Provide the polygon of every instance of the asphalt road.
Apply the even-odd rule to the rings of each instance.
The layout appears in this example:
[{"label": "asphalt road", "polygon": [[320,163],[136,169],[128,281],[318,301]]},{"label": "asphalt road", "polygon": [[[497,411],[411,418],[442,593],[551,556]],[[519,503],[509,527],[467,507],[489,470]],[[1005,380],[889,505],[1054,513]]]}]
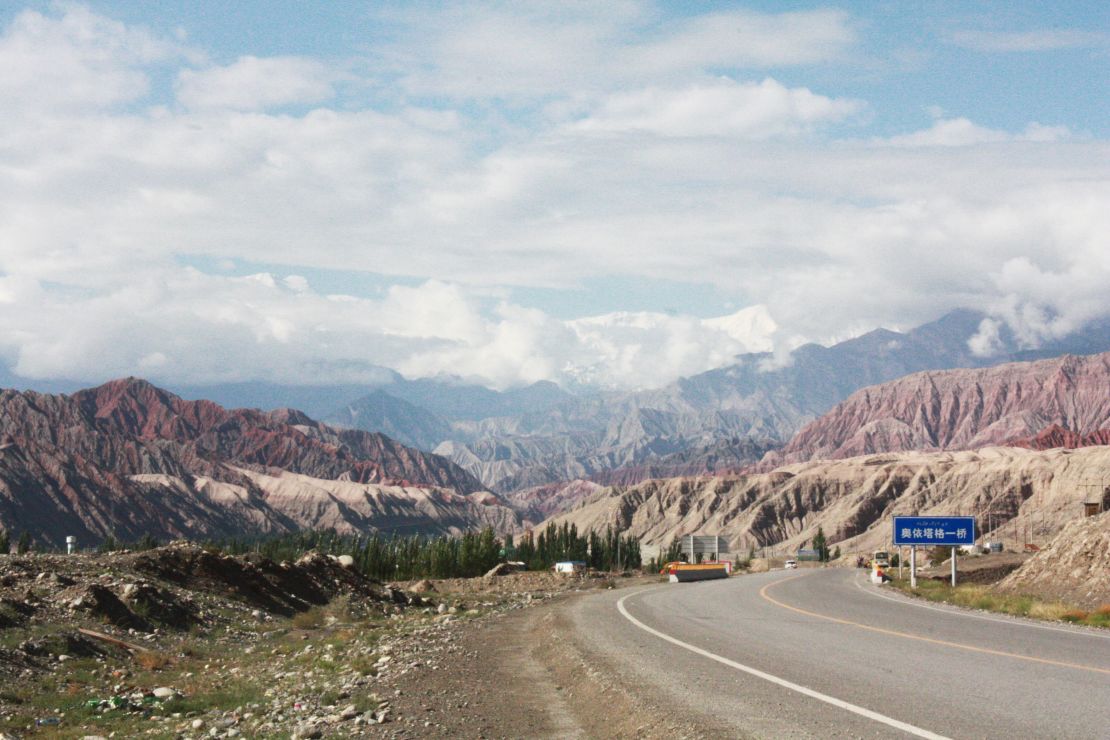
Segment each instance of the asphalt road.
[{"label": "asphalt road", "polygon": [[612,591],[578,600],[571,610],[577,637],[618,680],[639,685],[660,705],[699,719],[707,731],[731,737],[803,737],[1110,738],[1110,632],[1039,623],[928,604],[896,595],[867,583],[863,570],[815,569],[740,576],[726,580]]}]

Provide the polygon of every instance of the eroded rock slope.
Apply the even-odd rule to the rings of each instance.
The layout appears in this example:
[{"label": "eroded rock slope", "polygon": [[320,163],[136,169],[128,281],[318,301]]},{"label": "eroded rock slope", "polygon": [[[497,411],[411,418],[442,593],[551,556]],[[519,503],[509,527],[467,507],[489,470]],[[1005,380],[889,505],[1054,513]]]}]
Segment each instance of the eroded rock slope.
[{"label": "eroded rock slope", "polygon": [[1036,448],[1104,443],[1110,434],[1110,353],[1086,356],[1066,356],[1036,362],[1012,363],[984,369],[923,372],[860,390],[797,433],[782,450],[769,453],[758,467],[765,470],[785,464],[817,459],[837,459],[881,452],[969,449],[1001,444],[1014,444]]},{"label": "eroded rock slope", "polygon": [[1040,551],[1002,581],[997,587],[1000,591],[1018,594],[1032,594],[1044,598],[1057,599],[1069,604],[1092,609],[1110,605],[1110,510],[1099,515],[1076,520],[1069,523]]},{"label": "eroded rock slope", "polygon": [[9,531],[28,531],[37,541],[58,544],[71,534],[89,543],[105,536],[207,537],[335,526],[339,529],[440,532],[490,524],[509,529],[516,516],[496,499],[469,497],[483,488],[475,478],[443,458],[408,448],[380,434],[329,428],[296,411],[228,410],[208,401],[186,401],[143,381],[129,378],[67,396],[7,391],[0,392],[0,526]]},{"label": "eroded rock slope", "polygon": [[765,473],[651,480],[633,486],[605,488],[551,521],[576,523],[579,531],[615,526],[625,529],[650,545],[668,545],[674,537],[693,532],[728,536],[736,553],[772,545],[784,553],[811,540],[821,526],[831,545],[839,545],[843,552],[864,551],[889,544],[893,515],[976,515],[989,538],[1019,549],[1028,541],[1044,543],[1064,525],[1082,515],[1081,502],[1090,480],[1110,480],[1110,447],[1042,451],[992,447],[975,451],[883,454],[838,460],[797,463]]}]

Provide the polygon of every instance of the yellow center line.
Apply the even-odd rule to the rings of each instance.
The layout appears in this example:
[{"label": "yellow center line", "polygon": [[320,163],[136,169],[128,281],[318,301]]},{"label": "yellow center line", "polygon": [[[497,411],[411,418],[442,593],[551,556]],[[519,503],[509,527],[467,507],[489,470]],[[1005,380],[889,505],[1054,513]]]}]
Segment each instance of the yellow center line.
[{"label": "yellow center line", "polygon": [[767,591],[772,587],[805,576],[799,575],[766,584],[758,593],[762,598],[782,608],[801,614],[886,635],[951,647],[968,651],[1005,657],[1061,667],[1087,671],[1110,675],[1110,669],[1024,655],[959,643],[873,626],[799,608],[782,602],[768,595]]}]

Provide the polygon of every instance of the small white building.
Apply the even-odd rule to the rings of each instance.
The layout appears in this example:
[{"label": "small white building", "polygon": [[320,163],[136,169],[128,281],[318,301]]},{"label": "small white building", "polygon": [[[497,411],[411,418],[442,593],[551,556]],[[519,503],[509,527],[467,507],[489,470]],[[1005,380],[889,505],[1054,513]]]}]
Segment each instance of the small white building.
[{"label": "small white building", "polygon": [[587,568],[587,564],[583,561],[561,561],[554,564],[553,569],[555,573],[566,574],[574,574],[584,572]]}]

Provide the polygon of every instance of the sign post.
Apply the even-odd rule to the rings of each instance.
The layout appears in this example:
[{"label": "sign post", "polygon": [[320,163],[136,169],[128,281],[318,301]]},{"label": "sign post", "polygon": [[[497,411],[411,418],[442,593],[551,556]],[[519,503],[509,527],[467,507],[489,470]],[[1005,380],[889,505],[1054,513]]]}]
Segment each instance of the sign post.
[{"label": "sign post", "polygon": [[911,588],[916,589],[917,585],[916,576],[916,545],[912,545],[910,548],[910,576]]},{"label": "sign post", "polygon": [[965,516],[950,517],[946,516],[896,516],[893,520],[893,540],[896,545],[911,545],[911,562],[910,569],[911,587],[916,588],[916,546],[921,545],[937,547],[948,546],[952,548],[952,569],[951,582],[955,587],[957,578],[956,551],[960,545],[973,545],[976,537],[975,517]]}]

